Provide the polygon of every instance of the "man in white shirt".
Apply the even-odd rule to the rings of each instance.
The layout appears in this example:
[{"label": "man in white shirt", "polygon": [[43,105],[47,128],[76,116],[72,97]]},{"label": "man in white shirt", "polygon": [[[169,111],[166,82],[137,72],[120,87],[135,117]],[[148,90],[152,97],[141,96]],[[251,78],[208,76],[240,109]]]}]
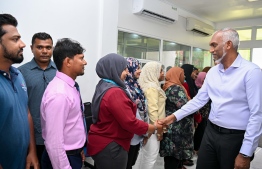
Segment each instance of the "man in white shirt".
[{"label": "man in white shirt", "polygon": [[197,169],[249,169],[251,158],[258,145],[258,141],[262,131],[262,107],[261,103],[262,97],[262,74],[260,68],[256,65],[242,58],[237,51],[239,43],[239,35],[234,29],[226,28],[215,32],[210,42],[210,50],[217,65],[211,68],[202,87],[196,96],[179,110],[164,119],[160,120],[159,123],[168,125],[185,117],[199,109],[207,103],[210,98],[212,100],[211,109],[208,122],[198,155]]}]

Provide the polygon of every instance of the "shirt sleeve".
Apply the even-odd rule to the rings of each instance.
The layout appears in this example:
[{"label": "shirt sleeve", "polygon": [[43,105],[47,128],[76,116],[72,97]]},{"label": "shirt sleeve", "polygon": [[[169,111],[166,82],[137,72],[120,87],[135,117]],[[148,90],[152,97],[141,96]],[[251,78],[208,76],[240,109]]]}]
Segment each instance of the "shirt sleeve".
[{"label": "shirt sleeve", "polygon": [[134,133],[138,135],[141,135],[146,134],[146,133],[148,129],[148,124],[140,120],[138,120],[133,112],[133,102],[127,97],[125,92],[120,89],[114,89],[116,90],[107,91],[109,92],[108,103],[107,107],[111,110],[110,111],[116,120],[120,125],[122,128],[132,133]]},{"label": "shirt sleeve", "polygon": [[55,169],[71,169],[71,167],[66,154],[64,147],[64,129],[67,117],[70,110],[69,105],[71,104],[70,103],[66,96],[62,94],[57,94],[48,98],[44,104],[44,108],[45,122],[44,129],[46,133],[45,143],[46,149],[47,151],[53,167]]},{"label": "shirt sleeve", "polygon": [[[191,114],[195,112],[204,106],[209,100],[209,96],[207,90],[207,83],[204,82],[203,86],[200,89],[195,97],[188,102],[182,107],[177,111],[173,113],[178,121]],[[208,77],[207,77],[205,81],[206,81]]]},{"label": "shirt sleeve", "polygon": [[148,107],[147,106],[148,110],[148,113],[150,121],[150,123],[153,123],[159,119],[159,115],[158,112],[159,108],[158,104],[159,98],[159,91],[157,89],[153,88],[148,88],[144,93],[147,99]]},{"label": "shirt sleeve", "polygon": [[261,103],[262,99],[262,86],[261,88],[262,80],[262,74],[261,69],[257,68],[253,70],[248,72],[246,77],[245,80],[246,88],[246,92],[250,113],[250,118],[249,118],[244,138],[241,149],[240,148],[240,153],[250,156],[253,154],[258,145],[259,138],[262,133],[262,107]]}]

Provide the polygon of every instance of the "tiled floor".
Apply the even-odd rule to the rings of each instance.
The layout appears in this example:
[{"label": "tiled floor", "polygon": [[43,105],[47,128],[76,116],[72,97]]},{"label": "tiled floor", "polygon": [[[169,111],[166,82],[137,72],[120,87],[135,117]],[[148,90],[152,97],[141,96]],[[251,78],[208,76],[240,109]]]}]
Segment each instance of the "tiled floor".
[{"label": "tiled floor", "polygon": [[[262,148],[257,148],[257,149],[255,153],[255,157],[251,164],[251,165],[250,169],[262,169]],[[160,157],[159,156],[155,165],[154,169],[164,169],[164,165],[163,158]],[[196,167],[196,165],[192,166],[186,166],[187,169],[195,169]],[[194,164],[196,164],[197,157],[195,155],[193,158]],[[86,160],[92,163],[93,163],[92,159],[91,158],[87,158]],[[84,167],[83,169],[89,169],[88,167]]]}]

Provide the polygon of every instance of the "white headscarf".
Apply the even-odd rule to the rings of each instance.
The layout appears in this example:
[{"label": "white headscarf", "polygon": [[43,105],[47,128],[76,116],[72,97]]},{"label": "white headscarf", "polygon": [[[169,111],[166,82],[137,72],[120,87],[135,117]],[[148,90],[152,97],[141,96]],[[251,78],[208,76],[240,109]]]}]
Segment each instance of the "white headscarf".
[{"label": "white headscarf", "polygon": [[162,95],[163,95],[165,99],[166,97],[164,92],[161,88],[159,82],[160,73],[161,69],[161,64],[157,62],[152,61],[145,64],[141,71],[140,77],[139,77],[138,81],[143,91],[144,91],[145,93],[148,88],[153,88],[157,89],[160,93]]}]

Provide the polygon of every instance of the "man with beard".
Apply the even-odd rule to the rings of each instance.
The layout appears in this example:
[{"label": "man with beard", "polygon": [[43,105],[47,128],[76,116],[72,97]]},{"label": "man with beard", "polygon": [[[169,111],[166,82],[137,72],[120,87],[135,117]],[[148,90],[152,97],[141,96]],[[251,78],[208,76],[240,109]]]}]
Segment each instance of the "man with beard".
[{"label": "man with beard", "polygon": [[53,54],[54,61],[58,70],[54,78],[47,87],[44,93],[41,104],[41,116],[42,134],[46,149],[43,153],[42,160],[42,168],[47,169],[81,169],[82,165],[82,162],[85,158],[83,151],[84,144],[86,143],[86,139],[85,122],[83,114],[83,106],[79,91],[79,86],[74,80],[79,76],[84,74],[84,67],[87,63],[84,59],[84,50],[78,42],[65,38],[58,41],[54,49]]},{"label": "man with beard", "polygon": [[29,168],[33,165],[35,169],[39,169],[36,153],[32,118],[28,110],[28,103],[27,88],[22,75],[19,70],[10,65],[17,63],[21,63],[23,60],[23,49],[25,45],[22,41],[20,35],[17,30],[17,21],[11,14],[0,14],[0,89],[0,104],[1,102],[0,111],[0,168],[7,169],[20,169]]},{"label": "man with beard", "polygon": [[34,58],[29,62],[23,65],[18,68],[23,75],[27,86],[27,91],[29,99],[28,106],[33,119],[34,127],[34,132],[36,144],[36,148],[38,159],[41,165],[42,154],[45,148],[44,141],[42,137],[42,133],[40,117],[40,106],[43,94],[48,84],[54,77],[56,73],[56,67],[54,63],[51,59],[53,51],[53,43],[52,38],[48,33],[40,32],[33,35],[32,40],[31,50],[34,56]]},{"label": "man with beard", "polygon": [[237,52],[239,44],[239,36],[235,29],[226,28],[215,32],[209,44],[211,53],[217,65],[211,68],[206,76],[204,83],[196,96],[179,110],[164,119],[159,121],[160,124],[171,124],[172,122],[180,120],[204,106],[210,99],[212,100],[210,113],[207,125],[198,154],[197,169],[249,169],[251,160],[253,157],[254,152],[258,145],[259,136],[262,132],[261,128],[262,124],[262,106],[261,102],[262,98],[262,74],[260,68],[256,65],[242,58],[240,54]]}]

